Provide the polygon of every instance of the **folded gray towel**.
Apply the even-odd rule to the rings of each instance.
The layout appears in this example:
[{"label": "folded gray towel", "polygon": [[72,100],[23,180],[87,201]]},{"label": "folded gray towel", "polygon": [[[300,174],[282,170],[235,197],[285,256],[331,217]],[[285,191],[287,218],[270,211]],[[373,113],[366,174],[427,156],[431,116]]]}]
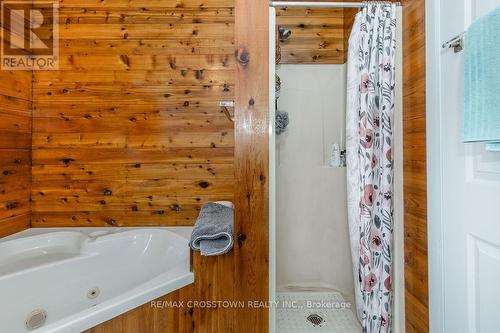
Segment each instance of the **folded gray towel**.
[{"label": "folded gray towel", "polygon": [[228,252],[232,249],[233,245],[234,209],[218,203],[211,202],[204,205],[201,210],[194,227],[191,237],[190,245],[193,250],[200,251],[203,256],[215,256],[224,254]]}]

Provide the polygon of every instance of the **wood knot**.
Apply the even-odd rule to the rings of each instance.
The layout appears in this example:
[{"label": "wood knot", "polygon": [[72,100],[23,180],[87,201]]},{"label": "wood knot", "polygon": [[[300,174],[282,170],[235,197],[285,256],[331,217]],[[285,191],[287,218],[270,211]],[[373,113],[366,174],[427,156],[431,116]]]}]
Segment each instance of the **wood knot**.
[{"label": "wood knot", "polygon": [[112,195],[112,191],[109,189],[105,189],[104,188],[103,193],[105,196],[110,196]]},{"label": "wood knot", "polygon": [[195,72],[195,76],[197,80],[203,80],[204,76],[204,70],[196,70]]},{"label": "wood knot", "polygon": [[243,246],[247,239],[247,235],[241,232],[239,234],[238,232],[237,240],[238,238],[238,243],[240,247]]},{"label": "wood knot", "polygon": [[176,62],[176,58],[170,58],[169,61],[170,68],[175,70],[177,67]]},{"label": "wood knot", "polygon": [[69,165],[71,163],[75,161],[74,159],[70,158],[65,158],[62,160],[65,165]]},{"label": "wood knot", "polygon": [[112,226],[116,227],[118,226],[118,222],[114,219],[112,218],[110,218],[106,220],[105,223]]},{"label": "wood knot", "polygon": [[204,181],[201,182],[197,184],[200,186],[200,187],[205,189],[205,188],[209,187],[209,183]]},{"label": "wood knot", "polygon": [[10,210],[15,209],[18,205],[18,203],[16,202],[7,202],[5,206],[6,208]]},{"label": "wood knot", "polygon": [[177,212],[181,210],[181,206],[178,204],[172,204],[171,206],[170,204],[170,209],[173,211],[177,211]]},{"label": "wood knot", "polygon": [[244,66],[246,66],[249,62],[250,59],[249,54],[247,50],[243,48],[239,48],[241,49],[237,50],[236,57],[237,57],[237,61]]}]

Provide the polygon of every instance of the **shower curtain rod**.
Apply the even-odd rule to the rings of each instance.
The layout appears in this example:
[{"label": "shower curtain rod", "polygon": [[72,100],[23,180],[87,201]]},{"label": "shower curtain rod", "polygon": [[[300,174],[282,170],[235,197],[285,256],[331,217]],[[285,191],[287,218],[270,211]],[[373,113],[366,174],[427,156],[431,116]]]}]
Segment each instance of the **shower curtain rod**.
[{"label": "shower curtain rod", "polygon": [[[366,6],[371,1],[360,2],[307,2],[285,1],[270,1],[270,6],[273,7],[317,7],[340,8],[361,8]],[[388,3],[392,3],[398,6],[402,6],[400,2],[386,2]],[[382,1],[372,1],[374,3],[387,3]]]}]

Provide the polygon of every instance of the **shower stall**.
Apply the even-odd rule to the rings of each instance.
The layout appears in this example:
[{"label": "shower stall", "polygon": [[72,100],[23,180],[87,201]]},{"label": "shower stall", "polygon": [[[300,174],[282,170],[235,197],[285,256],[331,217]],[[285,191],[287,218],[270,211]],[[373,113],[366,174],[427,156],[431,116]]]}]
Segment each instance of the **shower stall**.
[{"label": "shower stall", "polygon": [[[358,233],[362,226],[349,221],[348,186],[354,186],[347,170],[348,159],[358,155],[346,151],[350,143],[346,138],[346,125],[355,113],[349,103],[348,54],[357,59],[359,51],[349,48],[349,36],[354,22],[361,20],[362,11],[367,8],[368,3],[290,2],[274,1],[270,8],[270,136],[270,298],[278,304],[270,310],[270,331],[280,333],[302,333],[320,330],[324,332],[375,332],[374,324],[366,321],[367,307],[360,296],[364,281],[357,276],[359,251],[353,244],[364,243]],[[389,245],[391,262],[389,287],[392,307],[390,327],[379,332],[403,332],[404,314],[403,248],[402,215],[403,211],[402,170],[402,96],[401,7],[393,4],[395,26],[393,27],[395,46],[393,57],[394,77],[393,117],[390,121],[391,159],[392,224],[388,230],[393,232]],[[333,44],[341,38],[343,44],[337,48]],[[385,6],[381,1],[372,6]]]}]

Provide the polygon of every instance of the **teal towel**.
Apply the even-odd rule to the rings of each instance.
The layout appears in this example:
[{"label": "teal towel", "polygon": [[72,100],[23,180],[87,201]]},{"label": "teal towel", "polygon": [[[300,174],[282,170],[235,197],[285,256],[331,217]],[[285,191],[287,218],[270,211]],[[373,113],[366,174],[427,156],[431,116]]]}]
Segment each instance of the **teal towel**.
[{"label": "teal towel", "polygon": [[491,151],[500,144],[500,6],[496,9],[474,22],[465,34],[464,75],[465,86],[464,97],[465,101],[463,119],[463,142],[486,142]]}]

